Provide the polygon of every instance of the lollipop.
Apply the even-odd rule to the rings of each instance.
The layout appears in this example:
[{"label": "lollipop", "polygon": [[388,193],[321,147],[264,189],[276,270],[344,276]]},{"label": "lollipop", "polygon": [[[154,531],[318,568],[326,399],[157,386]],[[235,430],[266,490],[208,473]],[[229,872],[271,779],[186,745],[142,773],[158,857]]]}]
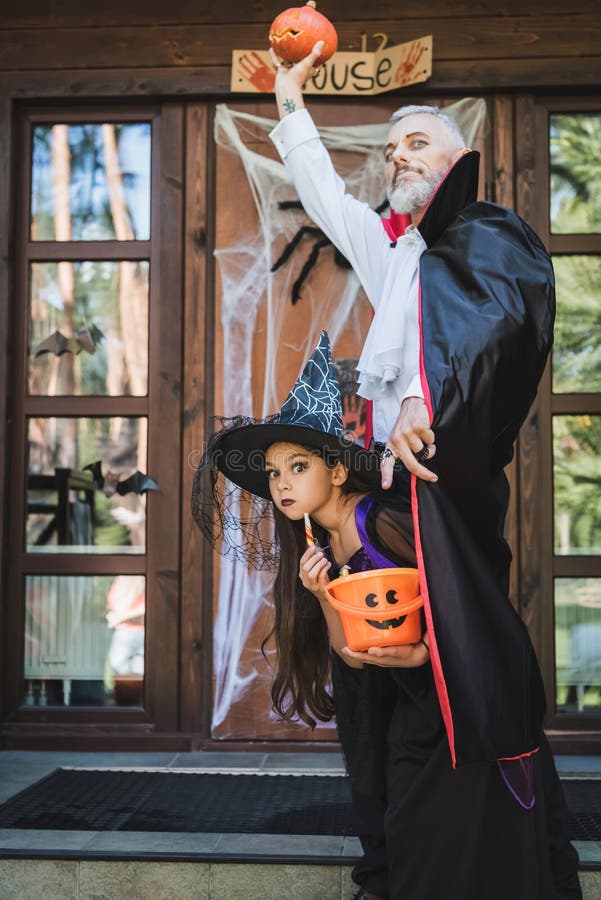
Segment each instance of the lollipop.
[{"label": "lollipop", "polygon": [[309,514],[304,512],[305,534],[306,542],[308,547],[316,545],[313,534]]},{"label": "lollipop", "polygon": [[308,56],[317,41],[324,40],[324,47],[322,53],[315,63],[316,67],[328,60],[337,51],[338,41],[336,30],[330,21],[315,9],[316,4],[313,0],[309,0],[304,7],[290,8],[278,15],[271,25],[269,33],[269,43],[279,58],[291,63],[296,63]]}]

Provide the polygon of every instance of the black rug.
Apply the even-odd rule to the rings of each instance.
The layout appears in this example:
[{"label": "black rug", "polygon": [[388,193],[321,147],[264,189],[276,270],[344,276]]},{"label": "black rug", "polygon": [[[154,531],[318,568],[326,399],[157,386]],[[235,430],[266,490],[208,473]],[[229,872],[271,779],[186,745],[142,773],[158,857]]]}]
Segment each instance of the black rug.
[{"label": "black rug", "polygon": [[346,778],[334,776],[249,775],[65,770],[59,769],[0,806],[0,828],[133,831],[298,834],[309,835],[353,835],[357,833],[350,804],[350,789]]},{"label": "black rug", "polygon": [[[240,833],[323,835],[355,835],[359,832],[351,808],[348,778],[335,776],[248,775],[70,770],[59,769],[0,806],[0,828],[84,830]],[[575,840],[601,841],[601,780],[567,780],[563,785],[570,813],[570,839]]]}]

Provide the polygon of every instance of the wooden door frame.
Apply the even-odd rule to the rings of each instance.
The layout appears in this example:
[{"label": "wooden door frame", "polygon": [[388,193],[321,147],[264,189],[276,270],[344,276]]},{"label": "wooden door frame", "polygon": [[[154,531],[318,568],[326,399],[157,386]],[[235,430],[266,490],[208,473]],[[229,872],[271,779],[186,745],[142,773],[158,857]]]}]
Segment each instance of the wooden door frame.
[{"label": "wooden door frame", "polygon": [[[185,109],[182,101],[161,103],[137,101],[126,108],[120,103],[16,110],[16,155],[26,145],[32,121],[62,121],[143,120],[152,122],[151,241],[111,248],[91,247],[87,258],[131,258],[147,255],[151,261],[149,295],[149,380],[147,397],[119,398],[119,413],[149,417],[148,469],[160,485],[160,492],[147,494],[147,556],[29,555],[23,552],[24,441],[28,292],[25,252],[29,201],[29,166],[21,166],[15,198],[16,228],[13,238],[15,249],[14,283],[11,338],[13,380],[7,417],[12,424],[12,453],[9,459],[10,508],[13,512],[4,559],[7,597],[24,597],[20,571],[78,574],[125,573],[146,575],[146,658],[144,708],[33,708],[22,705],[23,638],[24,601],[5,604],[2,634],[4,650],[3,742],[34,746],[63,746],[61,731],[69,730],[69,746],[89,747],[104,744],[136,747],[140,742],[185,747],[190,743],[180,731],[180,546],[182,494],[181,465],[183,290],[182,253],[183,242]],[[103,415],[115,410],[109,397],[28,398],[28,410],[64,409],[65,414]],[[41,248],[43,258],[62,258],[62,247]]]},{"label": "wooden door frame", "polygon": [[[536,411],[537,433],[533,451],[539,460],[538,494],[538,551],[539,581],[536,588],[537,628],[540,645],[540,658],[547,694],[548,708],[547,725],[556,746],[574,747],[579,752],[598,752],[601,748],[601,709],[598,715],[557,713],[556,704],[554,608],[554,578],[559,577],[601,577],[601,556],[555,556],[554,551],[553,454],[552,420],[554,415],[601,414],[601,394],[553,394],[550,363],[546,370]],[[549,118],[552,113],[601,112],[601,101],[597,98],[542,97],[534,100],[530,113],[536,153],[534,168],[536,186],[535,227],[550,252],[600,252],[600,240],[586,235],[576,237],[550,234],[548,213],[550,201],[549,166]]]}]

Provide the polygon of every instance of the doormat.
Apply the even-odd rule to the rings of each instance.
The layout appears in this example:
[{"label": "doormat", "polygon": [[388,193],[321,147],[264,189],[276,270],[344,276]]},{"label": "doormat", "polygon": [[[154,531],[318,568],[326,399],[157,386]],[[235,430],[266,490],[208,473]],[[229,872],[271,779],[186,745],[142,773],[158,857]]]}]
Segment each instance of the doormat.
[{"label": "doormat", "polygon": [[[358,834],[358,823],[352,811],[348,778],[338,776],[204,774],[169,772],[75,770],[59,769],[0,805],[0,828],[55,830],[136,831],[324,835],[354,836]],[[564,780],[563,787],[570,812],[569,833],[571,840],[601,841],[601,779]]]},{"label": "doormat", "polygon": [[351,813],[349,780],[341,776],[323,776],[206,774],[167,772],[74,770],[58,769],[0,806],[0,828],[83,830],[236,833],[322,835],[357,835],[357,829]]}]

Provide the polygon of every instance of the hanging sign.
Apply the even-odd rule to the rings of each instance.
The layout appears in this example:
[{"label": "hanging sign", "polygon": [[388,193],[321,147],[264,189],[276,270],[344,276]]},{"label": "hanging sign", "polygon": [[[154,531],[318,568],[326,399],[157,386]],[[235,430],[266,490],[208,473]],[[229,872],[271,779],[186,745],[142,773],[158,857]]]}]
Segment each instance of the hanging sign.
[{"label": "hanging sign", "polygon": [[[432,74],[432,34],[412,41],[370,52],[338,52],[319,68],[319,72],[305,85],[304,94],[341,95],[374,95],[426,81]],[[257,93],[272,93],[275,85],[275,73],[269,51],[243,50],[233,50],[230,92]]]}]

